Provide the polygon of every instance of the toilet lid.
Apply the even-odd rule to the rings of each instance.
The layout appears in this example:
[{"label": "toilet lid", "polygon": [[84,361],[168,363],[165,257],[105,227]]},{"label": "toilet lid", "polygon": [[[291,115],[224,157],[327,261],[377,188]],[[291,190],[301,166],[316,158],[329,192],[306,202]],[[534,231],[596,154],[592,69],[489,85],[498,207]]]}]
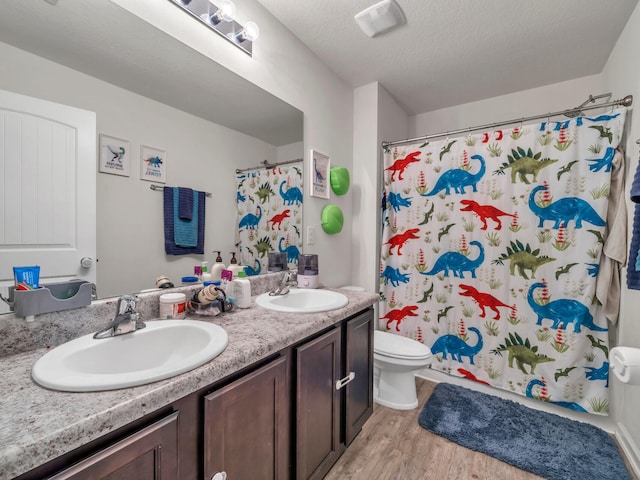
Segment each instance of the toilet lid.
[{"label": "toilet lid", "polygon": [[379,354],[391,357],[409,359],[427,358],[431,356],[431,352],[429,347],[417,341],[398,335],[376,330],[374,333],[374,351]]}]

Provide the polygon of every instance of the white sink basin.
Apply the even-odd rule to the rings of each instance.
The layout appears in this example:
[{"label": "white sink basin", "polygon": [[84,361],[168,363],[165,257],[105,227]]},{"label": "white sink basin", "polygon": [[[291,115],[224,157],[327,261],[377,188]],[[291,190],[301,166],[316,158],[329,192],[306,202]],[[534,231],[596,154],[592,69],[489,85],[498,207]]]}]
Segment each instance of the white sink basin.
[{"label": "white sink basin", "polygon": [[256,304],[261,307],[267,309],[280,312],[299,313],[312,313],[329,311],[341,308],[348,304],[348,298],[344,295],[340,293],[328,290],[320,289],[300,289],[294,288],[284,295],[270,295],[266,293],[259,295],[256,299]]},{"label": "white sink basin", "polygon": [[218,355],[226,348],[228,341],[227,333],[218,325],[194,320],[159,320],[146,323],[146,328],[128,334],[102,339],[93,339],[93,333],[77,338],[53,349],[40,358],[33,366],[32,377],[38,384],[54,390],[80,392],[111,390],[147,384],[175,376],[201,366]]}]

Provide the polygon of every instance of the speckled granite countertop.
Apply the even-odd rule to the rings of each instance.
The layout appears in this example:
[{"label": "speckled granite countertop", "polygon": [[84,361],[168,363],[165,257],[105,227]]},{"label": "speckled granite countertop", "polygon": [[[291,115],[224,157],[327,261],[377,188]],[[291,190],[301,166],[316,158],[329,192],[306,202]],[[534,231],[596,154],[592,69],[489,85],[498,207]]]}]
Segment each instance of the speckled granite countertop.
[{"label": "speckled granite countertop", "polygon": [[256,306],[243,310],[235,309],[231,312],[214,317],[196,317],[219,325],[228,332],[229,342],[224,352],[210,362],[194,370],[166,380],[142,386],[112,391],[84,393],[69,393],[52,391],[38,386],[31,378],[31,369],[35,361],[47,352],[45,347],[0,357],[0,419],[0,480],[10,479],[175,401],[291,345],[370,306],[377,301],[378,296],[370,293],[339,290],[349,298],[349,305],[338,310],[314,314],[290,314],[268,311]]}]

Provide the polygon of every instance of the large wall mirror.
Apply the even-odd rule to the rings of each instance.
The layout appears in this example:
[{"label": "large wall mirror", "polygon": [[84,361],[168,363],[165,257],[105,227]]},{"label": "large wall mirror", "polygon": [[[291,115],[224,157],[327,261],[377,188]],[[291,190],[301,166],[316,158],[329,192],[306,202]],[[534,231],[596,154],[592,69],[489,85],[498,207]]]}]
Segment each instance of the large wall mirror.
[{"label": "large wall mirror", "polygon": [[[220,250],[226,264],[235,248],[237,215],[235,171],[259,165],[265,160],[275,163],[303,157],[303,113],[107,0],[67,1],[50,2],[42,0],[3,0],[0,4],[0,59],[7,68],[0,81],[0,89],[96,112],[96,146],[100,149],[100,135],[125,140],[130,150],[130,170],[128,176],[97,172],[95,185],[97,246],[96,283],[99,297],[130,293],[153,287],[157,275],[167,275],[179,285],[180,278],[193,272],[193,266],[203,261],[214,262],[213,250]],[[163,193],[149,189],[152,183],[141,179],[141,149],[150,147],[166,153],[166,182],[163,186],[182,186],[208,192],[204,255],[172,256],[165,254],[163,238]]]}]

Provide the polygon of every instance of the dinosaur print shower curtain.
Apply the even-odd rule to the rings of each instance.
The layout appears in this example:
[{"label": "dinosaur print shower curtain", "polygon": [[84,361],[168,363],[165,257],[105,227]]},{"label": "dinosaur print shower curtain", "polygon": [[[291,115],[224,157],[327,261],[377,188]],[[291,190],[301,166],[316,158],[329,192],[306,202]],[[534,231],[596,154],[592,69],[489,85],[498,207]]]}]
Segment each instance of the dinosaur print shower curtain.
[{"label": "dinosaur print shower curtain", "polygon": [[302,204],[303,200],[302,187],[302,162],[269,168],[262,168],[236,174],[237,188],[238,226],[236,236],[236,244],[239,250],[239,263],[244,265],[248,276],[266,272],[268,268],[268,253],[273,251],[286,253],[289,267],[297,270],[297,263],[302,245]]},{"label": "dinosaur print shower curtain", "polygon": [[435,356],[430,368],[581,411],[602,414],[608,413],[608,347],[607,322],[594,295],[605,233],[612,164],[623,131],[625,110],[617,110],[609,114],[518,127],[405,146],[389,147],[384,151],[384,192],[380,279],[381,289],[380,328],[427,344]]}]

